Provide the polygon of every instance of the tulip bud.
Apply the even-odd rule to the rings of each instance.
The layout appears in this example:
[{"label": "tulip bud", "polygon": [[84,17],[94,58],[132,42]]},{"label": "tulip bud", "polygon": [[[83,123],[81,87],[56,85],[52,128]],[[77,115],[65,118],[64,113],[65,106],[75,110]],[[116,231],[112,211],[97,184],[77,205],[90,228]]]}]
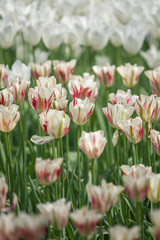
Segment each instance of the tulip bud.
[{"label": "tulip bud", "polygon": [[92,68],[94,72],[100,80],[101,84],[105,86],[104,87],[108,88],[112,86],[113,84],[114,79],[115,67],[114,65],[110,66],[109,64],[106,64],[106,66],[93,66]]},{"label": "tulip bud", "polygon": [[60,199],[55,202],[43,204],[38,204],[37,207],[39,210],[49,222],[55,228],[59,230],[63,229],[67,224],[68,223],[68,219],[71,207],[71,202],[66,203],[66,199]]},{"label": "tulip bud", "polygon": [[118,72],[122,78],[122,80],[124,84],[127,88],[130,88],[136,85],[138,82],[140,75],[144,69],[145,68],[141,66],[139,67],[138,68],[137,64],[131,65],[130,63],[126,63],[125,66],[116,67]]},{"label": "tulip bud", "polygon": [[71,118],[73,122],[74,122],[78,125],[84,125],[88,120],[92,114],[94,109],[95,105],[94,103],[90,102],[88,98],[86,98],[83,100],[76,98],[69,104],[69,109]]},{"label": "tulip bud", "polygon": [[160,156],[160,132],[155,130],[150,130],[151,141],[153,146],[156,153]]},{"label": "tulip bud", "polygon": [[13,104],[12,105],[8,107],[1,105],[0,106],[0,131],[7,132],[8,132],[12,131],[15,127],[17,123],[18,122],[20,117],[20,112],[19,114],[18,109],[19,107],[17,105]]},{"label": "tulip bud", "polygon": [[156,174],[152,173],[149,177],[149,188],[147,196],[150,201],[153,202],[160,202],[160,174]]},{"label": "tulip bud", "polygon": [[82,131],[81,137],[79,139],[78,144],[81,150],[86,154],[88,158],[94,159],[99,158],[103,151],[107,141],[102,130],[101,130],[94,132],[90,132],[88,133],[84,131]]},{"label": "tulip bud", "polygon": [[110,228],[110,234],[111,240],[138,240],[139,238],[139,227],[137,226],[135,226],[129,229],[128,228],[124,226],[117,225],[115,226]]},{"label": "tulip bud", "polygon": [[41,159],[43,158],[38,158],[36,159],[35,170],[42,184],[46,185],[50,185],[55,182],[59,178],[61,170],[61,166],[63,161],[63,158],[59,158],[52,160],[49,159],[45,160]]},{"label": "tulip bud", "polygon": [[102,215],[93,210],[88,210],[87,207],[84,207],[70,214],[70,217],[74,224],[77,229],[81,235],[86,237],[90,237],[94,234],[96,226],[102,217]]}]

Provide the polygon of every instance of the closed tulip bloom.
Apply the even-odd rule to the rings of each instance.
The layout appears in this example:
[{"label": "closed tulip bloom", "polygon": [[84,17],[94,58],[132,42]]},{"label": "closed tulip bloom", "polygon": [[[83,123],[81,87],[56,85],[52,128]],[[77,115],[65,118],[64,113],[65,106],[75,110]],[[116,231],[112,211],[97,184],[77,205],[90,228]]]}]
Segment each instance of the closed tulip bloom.
[{"label": "closed tulip bloom", "polygon": [[51,72],[51,61],[49,60],[44,63],[31,63],[30,65],[32,73],[35,79],[35,80],[39,78],[40,77],[49,77],[49,76]]},{"label": "closed tulip bloom", "polygon": [[63,229],[66,225],[67,225],[70,212],[71,206],[71,202],[66,202],[66,199],[60,199],[55,202],[42,204],[38,204],[37,207],[38,209],[48,221],[53,227],[59,230]]},{"label": "closed tulip bloom", "polygon": [[81,137],[79,139],[78,144],[81,150],[86,154],[88,158],[94,159],[99,158],[103,151],[105,147],[107,140],[104,136],[104,132],[101,130],[94,132],[90,132],[88,133],[84,131],[82,131]]},{"label": "closed tulip bloom", "polygon": [[158,240],[160,240],[160,209],[155,209],[157,210],[152,210],[150,214],[151,221],[153,225],[149,230],[150,233]]},{"label": "closed tulip bloom", "polygon": [[46,185],[50,185],[55,182],[59,178],[61,170],[61,166],[63,161],[63,158],[58,158],[53,160],[47,159],[48,160],[44,160],[41,158],[36,158],[35,170],[42,184]]},{"label": "closed tulip bloom", "polygon": [[108,64],[104,65],[106,66],[93,66],[92,68],[94,72],[100,80],[101,84],[105,86],[107,88],[111,87],[113,85],[114,77],[115,70],[115,66],[113,64],[112,66]]},{"label": "closed tulip bloom", "polygon": [[18,109],[19,107],[17,105],[13,104],[12,105],[8,107],[1,105],[0,106],[0,131],[7,132],[8,132],[12,131],[15,127],[17,123],[18,122],[20,117],[20,112],[19,114]]},{"label": "closed tulip bloom", "polygon": [[160,132],[155,130],[150,130],[151,141],[153,146],[156,153],[160,156]]},{"label": "closed tulip bloom", "polygon": [[95,104],[91,102],[90,102],[88,98],[86,98],[83,100],[76,98],[69,104],[69,110],[72,121],[76,123],[78,125],[84,125],[88,120],[92,114],[94,110],[95,106]]},{"label": "closed tulip bloom", "polygon": [[17,77],[15,80],[11,81],[10,80],[9,87],[10,91],[14,96],[14,103],[16,104],[20,104],[25,100],[27,93],[30,83],[30,81],[22,81],[20,77]]},{"label": "closed tulip bloom", "polygon": [[102,215],[93,210],[88,210],[87,207],[82,207],[84,208],[79,209],[74,212],[70,214],[70,217],[74,224],[77,229],[81,235],[86,237],[90,237],[94,234],[96,226],[101,219],[102,217]]},{"label": "closed tulip bloom", "polygon": [[12,93],[10,92],[9,88],[6,88],[1,91],[0,92],[0,105],[9,106],[13,103],[14,99],[14,97]]},{"label": "closed tulip bloom", "polygon": [[137,113],[139,117],[141,117],[144,122],[150,122],[152,116],[154,115],[155,111],[155,107],[156,107],[155,103],[156,95],[147,96],[143,95],[140,95],[139,100],[136,101],[135,107],[136,113]]},{"label": "closed tulip bloom", "polygon": [[70,119],[68,115],[62,111],[61,111],[54,109],[48,109],[50,110],[46,113],[47,112],[43,112],[39,115],[40,119],[40,123],[44,131],[49,135],[55,138],[60,138],[64,136],[65,136],[69,129],[70,121]]},{"label": "closed tulip bloom", "polygon": [[13,81],[18,78],[21,81],[25,82],[29,82],[30,80],[30,67],[26,65],[19,60],[16,60],[13,64],[10,71],[9,69],[8,72],[8,76],[10,81]]},{"label": "closed tulip bloom", "polygon": [[116,123],[116,124],[120,130],[122,130],[125,134],[131,143],[135,144],[139,143],[142,139],[143,138],[143,134],[142,119],[140,117],[136,117],[135,119],[132,118],[125,121],[126,120],[121,120]]},{"label": "closed tulip bloom", "polygon": [[16,26],[12,24],[12,22],[5,21],[1,20],[0,36],[0,44],[1,48],[6,49],[10,48],[12,46],[14,38],[18,29],[17,28]]},{"label": "closed tulip bloom", "polygon": [[149,180],[147,175],[136,178],[137,177],[132,177],[124,175],[123,176],[123,182],[125,190],[129,198],[137,202],[139,202],[143,201],[146,197],[148,192],[149,186]]},{"label": "closed tulip bloom", "polygon": [[65,111],[67,107],[68,101],[67,99],[66,101],[66,98],[60,96],[58,99],[54,98],[52,104],[52,108],[55,109],[62,111]]},{"label": "closed tulip bloom", "polygon": [[109,103],[108,104],[108,108],[106,107],[107,108],[102,108],[103,112],[108,120],[110,125],[114,128],[118,128],[119,127],[115,124],[120,120],[127,120],[131,117],[133,113],[135,108],[132,106],[127,105],[129,104],[117,104],[113,105]]},{"label": "closed tulip bloom", "polygon": [[70,80],[68,86],[69,91],[73,99],[78,98],[82,99],[89,98],[90,101],[94,101],[97,98],[98,94],[98,88],[96,82],[91,78],[81,78],[83,79]]},{"label": "closed tulip bloom", "polygon": [[38,79],[36,79],[36,82],[37,86],[42,87],[51,88],[56,86],[56,78],[53,76],[49,77],[38,77]]},{"label": "closed tulip bloom", "polygon": [[68,62],[55,60],[56,61],[53,61],[55,75],[58,81],[64,84],[65,83],[66,83],[71,79],[74,69],[74,68],[76,64],[76,60],[72,60]]},{"label": "closed tulip bloom", "polygon": [[134,106],[137,99],[139,99],[139,96],[135,95],[132,96],[130,88],[129,90],[128,88],[127,92],[126,92],[122,90],[118,90],[116,94],[112,93],[109,94],[109,100],[110,100],[112,104],[127,104],[131,106]]},{"label": "closed tulip bloom", "polygon": [[39,87],[37,85],[37,87],[29,89],[28,98],[30,104],[33,109],[39,113],[46,111],[51,108],[52,108],[52,102],[54,98],[54,90],[53,88]]},{"label": "closed tulip bloom", "polygon": [[126,87],[130,88],[134,86],[138,83],[140,75],[144,69],[145,68],[141,66],[139,67],[138,68],[137,64],[131,65],[130,63],[126,63],[125,66],[123,66],[117,67],[117,70],[121,77],[123,82]]},{"label": "closed tulip bloom", "polygon": [[23,238],[27,240],[39,240],[44,238],[46,234],[47,227],[46,226],[46,219],[41,215],[28,214],[24,212],[21,212],[16,219],[15,225],[16,224],[17,231],[16,236],[17,234],[17,239],[19,239]]},{"label": "closed tulip bloom", "polygon": [[89,199],[91,203],[92,209],[96,210],[103,214],[107,211],[108,211],[113,207],[117,205],[119,196],[124,190],[125,189],[121,186],[115,186],[114,184],[110,183],[106,183],[105,180],[102,180],[101,185],[99,186],[88,184],[87,185],[87,191]]},{"label": "closed tulip bloom", "polygon": [[16,218],[16,216],[12,213],[8,213],[10,214],[1,214],[0,219],[0,239],[7,240],[17,240],[17,230],[15,222]]},{"label": "closed tulip bloom", "polygon": [[152,171],[152,167],[146,167],[142,164],[137,164],[139,165],[134,165],[130,167],[131,166],[126,165],[122,165],[121,168],[121,169],[124,175],[125,174],[127,176],[129,176],[137,178],[147,175],[151,175],[150,174]]},{"label": "closed tulip bloom", "polygon": [[8,85],[8,75],[7,70],[5,66],[6,65],[0,64],[0,89],[3,88],[7,87]]},{"label": "closed tulip bloom", "polygon": [[[145,60],[146,61],[148,66],[152,69],[157,68],[160,66],[160,52],[157,47],[153,44],[154,45],[151,45],[149,49],[147,51],[145,50],[146,51],[141,51],[140,54]],[[145,73],[148,78],[150,76],[147,76],[146,71]]]},{"label": "closed tulip bloom", "polygon": [[157,203],[155,202],[160,202],[160,174],[156,174],[152,173],[149,177],[149,189],[147,195],[148,199],[152,202]]},{"label": "closed tulip bloom", "polygon": [[139,230],[140,230],[138,226],[135,226],[131,228],[130,229],[124,226],[117,225],[110,228],[110,239],[113,240],[138,240],[139,238]]},{"label": "closed tulip bloom", "polygon": [[160,67],[157,67],[159,68],[154,68],[156,69],[152,70],[145,71],[145,74],[147,77],[149,79],[152,90],[153,95],[154,94],[158,94],[156,95],[160,96]]}]

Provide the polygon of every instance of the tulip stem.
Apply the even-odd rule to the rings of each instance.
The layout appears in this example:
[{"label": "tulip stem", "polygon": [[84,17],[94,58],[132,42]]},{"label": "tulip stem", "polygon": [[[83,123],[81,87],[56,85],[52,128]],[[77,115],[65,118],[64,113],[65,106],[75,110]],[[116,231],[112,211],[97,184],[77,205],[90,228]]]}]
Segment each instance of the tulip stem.
[{"label": "tulip stem", "polygon": [[120,130],[118,130],[118,138],[119,152],[119,163],[121,167],[122,164],[121,151],[121,141]]},{"label": "tulip stem", "polygon": [[54,161],[55,158],[55,140],[53,138],[52,143],[52,157]]},{"label": "tulip stem", "polygon": [[[41,144],[42,155],[45,160],[45,144],[43,144],[42,146]],[[44,136],[44,133],[42,127],[41,130],[41,136]]]},{"label": "tulip stem", "polygon": [[143,230],[144,232],[143,227],[143,214],[142,203],[141,202],[137,202],[136,204],[136,208],[137,214],[136,213],[137,219],[137,224],[140,225],[141,231],[141,238],[139,239],[143,240],[144,238],[144,234]]},{"label": "tulip stem", "polygon": [[136,165],[138,165],[138,161],[139,163],[138,158],[138,146],[139,145],[135,144],[135,148],[136,156],[136,162],[135,160]]},{"label": "tulip stem", "polygon": [[77,136],[77,155],[78,169],[78,187],[79,197],[78,204],[79,202],[79,207],[81,207],[81,176],[80,161],[80,151],[78,143],[80,136],[81,127],[79,126],[78,125]]},{"label": "tulip stem", "polygon": [[12,196],[13,190],[13,164],[12,159],[11,148],[10,144],[9,133],[6,132],[5,134],[5,138],[6,152],[6,166],[8,174],[8,181],[9,189]]},{"label": "tulip stem", "polygon": [[95,166],[94,168],[95,164],[95,160],[94,159],[90,161],[92,161],[92,184],[96,184],[95,171]]},{"label": "tulip stem", "polygon": [[151,166],[150,157],[150,148],[148,135],[149,129],[149,124],[150,123],[146,122],[146,139],[147,149],[147,153],[148,157],[147,155],[148,161],[148,166]]},{"label": "tulip stem", "polygon": [[[61,157],[60,156],[60,141],[61,140],[57,139],[57,158]],[[60,180],[60,176],[58,179],[58,198],[61,198],[61,191]],[[63,166],[60,167],[63,168]]]}]

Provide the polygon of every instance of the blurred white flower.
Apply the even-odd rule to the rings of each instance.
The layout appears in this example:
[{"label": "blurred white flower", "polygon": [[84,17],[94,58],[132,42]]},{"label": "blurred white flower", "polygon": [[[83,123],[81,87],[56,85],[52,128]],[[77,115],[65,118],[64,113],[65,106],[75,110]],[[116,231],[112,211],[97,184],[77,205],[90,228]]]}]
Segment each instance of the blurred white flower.
[{"label": "blurred white flower", "polygon": [[150,47],[151,48],[146,51],[141,51],[140,53],[143,58],[144,58],[147,63],[148,66],[153,69],[159,67],[160,65],[160,52],[155,45],[151,45]]},{"label": "blurred white flower", "polygon": [[45,45],[48,49],[53,50],[57,48],[61,45],[62,41],[62,26],[60,24],[56,23],[48,23],[44,28],[44,30],[42,34],[42,38]]},{"label": "blurred white flower", "polygon": [[24,40],[31,45],[34,46],[38,44],[41,38],[42,29],[41,24],[42,23],[38,20],[36,19],[32,19],[34,20],[27,22],[26,26],[23,28],[23,32]]},{"label": "blurred white flower", "polygon": [[11,47],[12,44],[17,31],[17,27],[16,27],[10,22],[6,22],[2,20],[1,22],[0,20],[0,46],[5,49],[6,49],[10,47]]}]

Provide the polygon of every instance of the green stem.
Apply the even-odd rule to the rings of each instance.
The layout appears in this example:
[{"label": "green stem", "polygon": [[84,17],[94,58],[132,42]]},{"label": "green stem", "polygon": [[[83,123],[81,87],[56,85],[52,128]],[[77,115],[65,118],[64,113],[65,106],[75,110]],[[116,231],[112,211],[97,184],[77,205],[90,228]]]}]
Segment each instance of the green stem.
[{"label": "green stem", "polygon": [[[116,148],[117,152],[117,184],[119,184],[119,145],[117,143],[117,150]],[[119,136],[118,135],[118,137],[119,137]]]},{"label": "green stem", "polygon": [[78,169],[78,187],[79,197],[78,201],[79,205],[79,209],[81,206],[81,171],[80,166],[81,168],[80,163],[80,151],[78,143],[80,136],[81,127],[79,126],[78,125],[77,136],[77,155]]},{"label": "green stem", "polygon": [[6,153],[6,164],[8,175],[8,180],[9,190],[12,196],[13,190],[13,164],[12,159],[11,148],[10,144],[9,133],[5,133],[5,137]]},{"label": "green stem", "polygon": [[122,165],[122,161],[121,152],[121,141],[120,130],[118,130],[118,134],[119,132],[118,136],[119,134],[118,138],[119,152],[119,159],[120,167]]},{"label": "green stem", "polygon": [[138,165],[138,161],[139,163],[138,158],[138,144],[135,144],[135,148],[136,156],[136,162],[135,160],[136,165]]},{"label": "green stem", "polygon": [[104,240],[103,227],[103,220],[101,220],[100,223],[101,235],[101,240]]},{"label": "green stem", "polygon": [[49,203],[50,201],[50,190],[49,186],[45,186],[46,194],[46,199]]},{"label": "green stem", "polygon": [[92,184],[96,184],[95,171],[95,166],[94,168],[95,162],[95,160],[94,159],[90,160],[92,161]]},{"label": "green stem", "polygon": [[106,217],[108,224],[109,228],[112,224],[112,221],[111,210],[110,210],[106,213]]},{"label": "green stem", "polygon": [[139,239],[143,240],[144,238],[144,233],[143,218],[143,213],[142,204],[143,203],[140,202],[136,203],[136,207],[137,215],[136,213],[137,219],[137,224],[140,225],[141,231],[141,238]]},{"label": "green stem", "polygon": [[[60,139],[57,139],[57,158],[61,157],[60,156]],[[58,179],[58,198],[61,198],[61,191],[60,180],[60,176]]]},{"label": "green stem", "polygon": [[55,158],[55,140],[53,138],[52,143],[52,157],[54,161]]},{"label": "green stem", "polygon": [[[149,128],[149,124],[150,123],[146,122],[146,137],[147,151],[148,165],[149,166],[151,166],[150,155],[150,148],[148,134]],[[147,165],[147,164],[146,163],[146,165]]]}]

